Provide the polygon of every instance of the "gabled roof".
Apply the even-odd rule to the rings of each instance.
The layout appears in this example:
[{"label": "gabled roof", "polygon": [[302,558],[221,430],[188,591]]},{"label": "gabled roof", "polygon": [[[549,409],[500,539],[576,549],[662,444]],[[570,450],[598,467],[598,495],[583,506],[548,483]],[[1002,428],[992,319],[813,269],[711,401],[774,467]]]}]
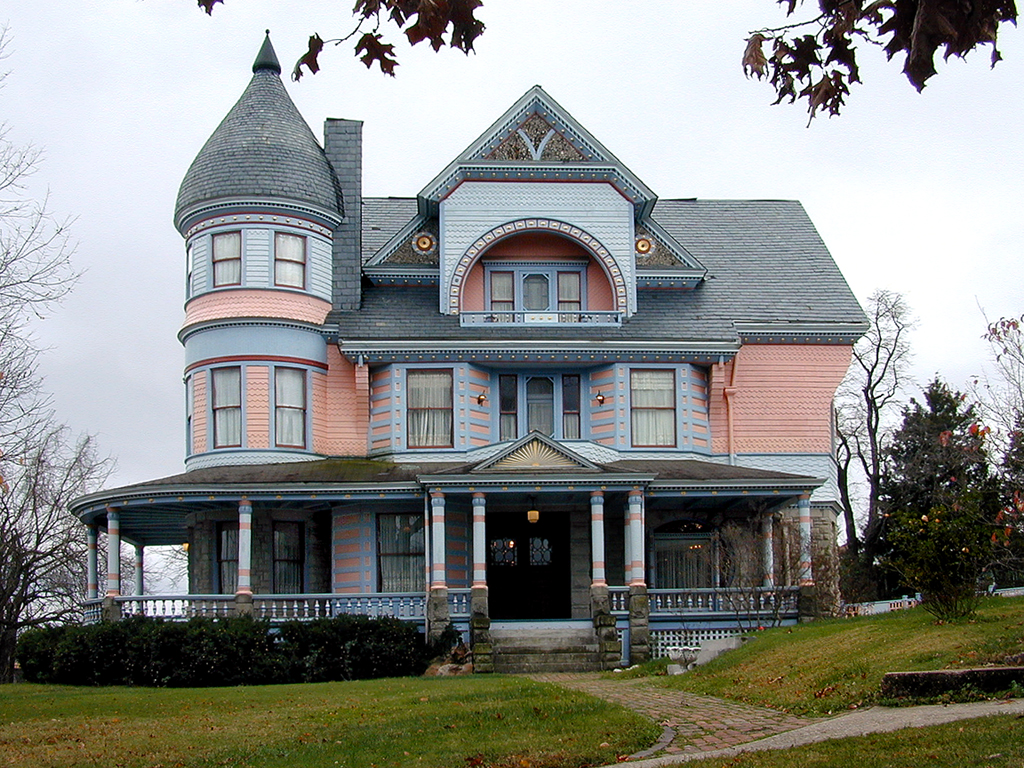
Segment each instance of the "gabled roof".
[{"label": "gabled roof", "polygon": [[421,215],[430,215],[440,200],[463,181],[469,179],[503,180],[512,179],[591,181],[596,180],[609,182],[634,204],[637,219],[649,212],[657,196],[589,132],[539,86],[534,86],[423,189],[419,196]]},{"label": "gabled roof", "polygon": [[253,66],[253,77],[242,95],[201,149],[186,174],[180,187],[175,210],[175,225],[182,231],[187,217],[205,204],[217,202],[263,200],[309,205],[336,218],[342,214],[337,178],[321,147],[288,95],[280,79],[281,69],[267,35]]}]

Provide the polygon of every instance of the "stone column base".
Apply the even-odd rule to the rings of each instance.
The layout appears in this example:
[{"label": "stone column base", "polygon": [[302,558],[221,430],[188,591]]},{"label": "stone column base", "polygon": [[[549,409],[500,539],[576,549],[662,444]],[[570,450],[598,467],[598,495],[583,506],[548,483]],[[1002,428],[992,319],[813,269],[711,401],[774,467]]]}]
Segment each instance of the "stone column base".
[{"label": "stone column base", "polygon": [[231,616],[254,616],[253,596],[251,593],[236,593],[231,611]]},{"label": "stone column base", "polygon": [[802,622],[809,621],[820,617],[817,589],[812,583],[811,585],[801,585],[800,588],[798,602],[798,620]]},{"label": "stone column base", "polygon": [[471,609],[470,630],[470,645],[473,656],[473,669],[475,673],[492,673],[494,669],[493,664],[493,650],[489,628],[491,624],[489,616],[488,591],[487,587],[472,587],[471,592],[470,605]]},{"label": "stone column base", "polygon": [[118,621],[122,618],[121,613],[121,608],[120,604],[116,602],[113,596],[107,595],[103,599],[101,607],[101,621]]},{"label": "stone column base", "polygon": [[599,586],[591,585],[591,597],[592,619],[598,643],[599,662],[601,669],[613,669],[619,665],[622,655],[622,649],[616,628],[616,619],[611,613],[611,607],[608,587],[603,585]]},{"label": "stone column base", "polygon": [[448,591],[446,587],[430,588],[428,596],[426,609],[427,635],[429,641],[437,641],[450,621],[448,602]]},{"label": "stone column base", "polygon": [[650,659],[649,604],[649,599],[646,585],[631,585],[629,589],[629,616],[630,634],[629,663],[632,665],[644,663]]}]

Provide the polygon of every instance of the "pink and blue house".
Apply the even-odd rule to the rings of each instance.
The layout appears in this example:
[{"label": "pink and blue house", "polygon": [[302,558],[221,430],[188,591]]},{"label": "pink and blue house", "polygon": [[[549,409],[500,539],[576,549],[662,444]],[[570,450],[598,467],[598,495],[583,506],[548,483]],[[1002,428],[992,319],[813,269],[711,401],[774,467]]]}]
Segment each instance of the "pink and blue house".
[{"label": "pink and blue house", "polygon": [[[452,621],[473,645],[479,670],[501,667],[502,646],[532,634],[569,638],[592,668],[644,659],[667,648],[734,633],[747,622],[790,621],[814,611],[815,579],[835,578],[820,567],[834,545],[838,492],[832,458],[831,401],[866,323],[862,310],[799,202],[661,199],[540,87],[531,89],[410,199],[361,196],[361,122],[327,119],[321,146],[284,90],[277,57],[266,39],[246,90],[195,158],[180,187],[174,217],[186,252],[185,321],[178,335],[185,349],[186,453],[184,473],[81,497],[72,509],[90,530],[89,617],[144,613],[177,616],[249,613],[274,620],[354,613],[400,616],[437,633]],[[140,570],[144,547],[188,543],[188,596],[146,596],[122,583],[119,558],[109,557],[102,582],[95,543],[99,533],[136,546]],[[725,531],[746,531],[754,547],[744,554]]]}]

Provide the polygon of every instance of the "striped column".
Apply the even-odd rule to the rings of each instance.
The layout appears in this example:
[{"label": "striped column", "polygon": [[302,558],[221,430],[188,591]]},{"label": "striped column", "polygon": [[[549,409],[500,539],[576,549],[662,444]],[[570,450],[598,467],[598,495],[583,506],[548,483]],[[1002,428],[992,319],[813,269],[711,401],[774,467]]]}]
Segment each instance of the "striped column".
[{"label": "striped column", "polygon": [[637,488],[629,492],[628,501],[628,513],[629,547],[630,555],[629,560],[630,586],[645,586],[645,571],[643,550],[644,542],[642,504],[642,491]]},{"label": "striped column", "polygon": [[135,545],[135,559],[134,564],[135,586],[135,595],[140,596],[144,595],[144,545]]},{"label": "striped column", "polygon": [[774,587],[774,576],[773,517],[771,514],[767,514],[762,517],[761,524],[762,548],[763,582],[763,587]]},{"label": "striped column", "polygon": [[107,587],[106,596],[111,597],[116,597],[120,595],[120,534],[119,511],[112,507],[107,506]]},{"label": "striped column", "polygon": [[98,530],[96,525],[89,525],[87,528],[87,599],[96,599],[98,596]]},{"label": "striped column", "polygon": [[486,587],[486,499],[484,493],[473,493],[472,502],[473,513],[472,522],[473,564],[473,587]]},{"label": "striped column", "polygon": [[600,491],[593,491],[590,499],[591,509],[591,532],[592,554],[592,586],[606,586],[606,562],[604,532],[604,494]]},{"label": "striped column", "polygon": [[236,594],[252,595],[252,589],[252,507],[250,501],[244,496],[239,502],[238,517],[239,524],[238,543],[238,570]]},{"label": "striped column", "polygon": [[431,589],[446,588],[446,579],[445,556],[446,551],[445,532],[445,498],[443,493],[436,491],[431,493],[431,516],[432,562]]},{"label": "striped column", "polygon": [[809,494],[804,493],[797,502],[799,521],[800,555],[799,576],[800,586],[810,586],[814,584],[812,568],[812,526]]}]

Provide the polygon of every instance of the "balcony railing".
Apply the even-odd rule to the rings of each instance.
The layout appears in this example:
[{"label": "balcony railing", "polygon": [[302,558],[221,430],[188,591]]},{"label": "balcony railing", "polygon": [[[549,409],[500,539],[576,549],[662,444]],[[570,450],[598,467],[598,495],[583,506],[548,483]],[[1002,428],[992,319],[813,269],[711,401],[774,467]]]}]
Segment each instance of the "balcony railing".
[{"label": "balcony railing", "polygon": [[[674,616],[711,615],[770,616],[781,618],[796,616],[798,611],[799,587],[740,587],[736,588],[655,589],[648,590],[651,618]],[[612,614],[628,615],[629,587],[609,587]]]},{"label": "balcony railing", "polygon": [[494,325],[526,325],[543,326],[576,324],[594,326],[621,326],[622,312],[618,311],[464,311],[460,313],[461,326]]}]

